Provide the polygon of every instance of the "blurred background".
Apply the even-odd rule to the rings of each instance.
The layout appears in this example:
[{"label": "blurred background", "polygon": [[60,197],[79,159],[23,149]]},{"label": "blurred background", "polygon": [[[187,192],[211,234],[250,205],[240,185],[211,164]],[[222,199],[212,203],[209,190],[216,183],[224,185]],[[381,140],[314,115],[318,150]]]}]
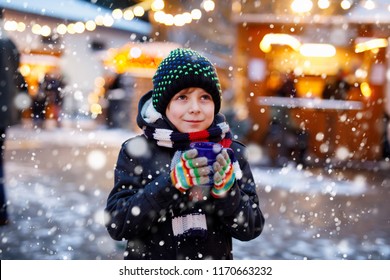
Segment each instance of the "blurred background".
[{"label": "blurred background", "polygon": [[20,53],[19,70],[26,83],[26,89],[16,96],[14,103],[18,122],[8,130],[5,154],[5,182],[11,224],[0,228],[0,259],[121,259],[124,244],[111,241],[103,225],[105,200],[113,184],[113,170],[120,143],[140,132],[135,122],[139,97],[152,88],[152,77],[160,61],[172,50],[178,47],[189,47],[202,53],[216,65],[223,92],[222,112],[226,115],[236,138],[247,145],[249,158],[258,186],[261,207],[268,221],[264,233],[257,239],[246,243],[236,242],[234,251],[237,259],[390,259],[390,225],[388,199],[390,195],[390,46],[390,2],[383,0],[290,0],[286,1],[234,0],[129,1],[81,0],[11,0],[0,2],[3,13],[3,23],[0,30],[14,41]]}]

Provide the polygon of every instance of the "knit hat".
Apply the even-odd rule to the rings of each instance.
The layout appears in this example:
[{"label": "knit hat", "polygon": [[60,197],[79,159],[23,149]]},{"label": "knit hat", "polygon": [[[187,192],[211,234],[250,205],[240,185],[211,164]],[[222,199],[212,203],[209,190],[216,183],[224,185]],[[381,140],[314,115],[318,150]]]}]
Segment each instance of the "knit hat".
[{"label": "knit hat", "polygon": [[194,50],[179,48],[170,52],[170,53],[160,64],[153,78],[153,84],[154,86],[152,99],[154,108],[159,112],[164,115],[167,107],[172,97],[180,91],[187,88],[194,87],[202,88],[211,95],[215,105],[215,115],[219,112],[221,104],[221,89],[218,77],[215,68],[209,60]]}]

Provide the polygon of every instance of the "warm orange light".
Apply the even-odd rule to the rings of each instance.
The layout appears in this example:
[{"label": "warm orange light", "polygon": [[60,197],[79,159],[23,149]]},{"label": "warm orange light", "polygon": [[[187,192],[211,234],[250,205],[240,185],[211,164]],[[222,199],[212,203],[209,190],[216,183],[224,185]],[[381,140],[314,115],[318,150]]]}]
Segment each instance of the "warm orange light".
[{"label": "warm orange light", "polygon": [[165,4],[163,0],[154,0],[151,5],[151,9],[154,11],[159,11],[163,9],[164,9]]},{"label": "warm orange light", "polygon": [[271,51],[271,45],[285,45],[289,46],[296,51],[300,48],[301,44],[298,39],[292,36],[287,34],[277,33],[271,33],[265,35],[259,45],[260,48],[263,52],[267,53]]},{"label": "warm orange light", "polygon": [[114,64],[118,70],[119,73],[123,73],[125,68],[126,68],[126,65],[128,57],[124,53],[120,53],[116,55],[113,60]]},{"label": "warm orange light", "polygon": [[88,102],[91,104],[98,103],[99,99],[99,96],[97,94],[93,93],[92,93],[88,95]]},{"label": "warm orange light", "polygon": [[294,0],[291,4],[291,9],[296,13],[306,13],[312,10],[313,4],[311,0]]},{"label": "warm orange light", "polygon": [[118,49],[112,49],[108,50],[105,58],[104,59],[104,64],[118,73],[123,73],[127,72],[136,75],[144,75],[148,76],[153,75],[158,66],[164,57],[168,55],[170,51],[178,47],[178,44],[158,43],[139,43],[141,44],[133,43],[129,43]]},{"label": "warm orange light", "polygon": [[335,56],[336,52],[336,48],[332,45],[328,44],[304,44],[300,47],[300,51],[301,55],[308,57],[331,57]]},{"label": "warm orange light", "polygon": [[96,79],[95,77],[94,85],[95,83],[95,87],[100,87],[98,88],[104,87],[105,83],[105,79],[102,77],[97,77]]},{"label": "warm orange light", "polygon": [[96,115],[101,114],[102,114],[102,108],[100,104],[96,103],[92,104],[91,103],[90,109],[91,113]]},{"label": "warm orange light", "polygon": [[31,71],[31,70],[30,66],[26,64],[22,64],[19,68],[20,71],[23,76],[27,76],[30,75]]},{"label": "warm orange light", "polygon": [[365,51],[372,50],[380,48],[384,48],[388,46],[388,42],[386,39],[380,38],[376,38],[378,39],[373,39],[363,42],[356,44],[355,48],[355,52],[358,53],[364,52]]},{"label": "warm orange light", "polygon": [[361,90],[363,96],[366,97],[370,97],[372,95],[372,91],[368,83],[366,82],[362,82],[360,86],[360,90]]},{"label": "warm orange light", "polygon": [[214,10],[215,9],[215,5],[214,1],[210,0],[204,0],[201,5],[206,12],[209,12]]}]

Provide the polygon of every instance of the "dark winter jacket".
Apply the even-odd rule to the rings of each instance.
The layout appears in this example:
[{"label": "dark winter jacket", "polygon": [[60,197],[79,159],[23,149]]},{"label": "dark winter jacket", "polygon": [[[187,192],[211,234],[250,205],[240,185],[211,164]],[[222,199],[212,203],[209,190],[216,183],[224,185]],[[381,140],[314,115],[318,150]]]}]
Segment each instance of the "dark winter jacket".
[{"label": "dark winter jacket", "polygon": [[[215,199],[211,196],[205,201],[194,202],[189,200],[187,195],[180,192],[172,184],[170,177],[170,165],[175,149],[158,146],[154,139],[147,139],[143,134],[128,140],[122,145],[115,170],[115,185],[108,198],[106,210],[110,215],[111,219],[107,224],[108,231],[114,240],[128,240],[124,259],[232,259],[232,237],[246,242],[260,235],[264,224],[264,218],[259,208],[254,179],[248,163],[245,157],[245,146],[238,142],[233,141],[231,147],[243,173],[242,179],[238,180],[225,198]],[[207,228],[207,235],[205,239],[191,237],[183,240],[177,240],[173,233],[172,226],[172,213],[190,211],[194,209],[201,209],[206,216]]]},{"label": "dark winter jacket", "polygon": [[15,97],[17,92],[17,79],[19,63],[19,59],[20,55],[18,50],[15,44],[9,38],[5,37],[0,39],[0,128],[5,128],[16,123],[18,113],[13,103]]}]

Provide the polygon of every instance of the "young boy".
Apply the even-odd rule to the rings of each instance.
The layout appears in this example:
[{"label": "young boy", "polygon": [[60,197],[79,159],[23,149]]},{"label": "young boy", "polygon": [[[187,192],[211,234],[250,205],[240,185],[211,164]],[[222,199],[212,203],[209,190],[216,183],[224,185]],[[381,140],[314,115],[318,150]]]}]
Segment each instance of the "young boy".
[{"label": "young boy", "polygon": [[[160,64],[153,78],[154,89],[146,94],[140,99],[137,123],[144,133],[128,140],[122,145],[115,170],[115,185],[108,198],[106,210],[110,215],[110,219],[107,223],[107,230],[114,240],[127,240],[127,248],[124,255],[125,259],[233,259],[232,248],[232,237],[244,241],[253,239],[260,235],[264,224],[264,218],[259,208],[254,179],[249,165],[244,156],[245,148],[241,143],[232,140],[230,130],[223,115],[219,113],[221,102],[221,89],[215,69],[209,60],[195,51],[188,49],[175,49]],[[198,157],[198,150],[189,148],[190,142],[211,142],[218,143],[224,147],[218,155],[217,160],[212,166],[208,166],[207,157]],[[234,151],[234,156],[229,157],[226,147]],[[201,193],[198,186],[211,183],[211,187],[202,187]]]}]

